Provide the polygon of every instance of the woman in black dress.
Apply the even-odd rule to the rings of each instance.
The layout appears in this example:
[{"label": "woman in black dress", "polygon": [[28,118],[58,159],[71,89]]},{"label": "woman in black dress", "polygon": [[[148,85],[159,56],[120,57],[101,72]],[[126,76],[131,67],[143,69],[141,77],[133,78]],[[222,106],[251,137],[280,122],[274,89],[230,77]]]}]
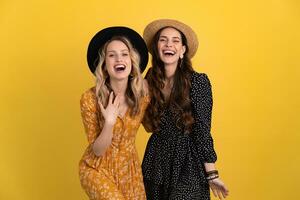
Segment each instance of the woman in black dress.
[{"label": "woman in black dress", "polygon": [[148,200],[165,200],[169,199],[188,200],[194,199],[201,200],[210,200],[210,195],[209,188],[211,188],[214,195],[220,198],[228,196],[228,190],[224,184],[220,179],[214,164],[217,158],[213,145],[213,140],[210,133],[211,122],[212,96],[210,81],[205,73],[198,73],[193,70],[190,60],[196,52],[198,45],[197,37],[193,30],[188,26],[176,20],[163,19],[154,21],[147,26],[144,31],[144,38],[147,44],[149,50],[152,55],[152,66],[147,73],[146,78],[148,82],[151,95],[151,101],[143,121],[144,126],[148,132],[153,132],[148,142],[142,165],[145,187]]}]

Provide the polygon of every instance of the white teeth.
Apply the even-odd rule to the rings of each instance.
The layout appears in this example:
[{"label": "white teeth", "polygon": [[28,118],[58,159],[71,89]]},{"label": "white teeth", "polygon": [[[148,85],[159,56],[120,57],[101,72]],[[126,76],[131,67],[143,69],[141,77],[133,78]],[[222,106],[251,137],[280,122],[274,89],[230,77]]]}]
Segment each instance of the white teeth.
[{"label": "white teeth", "polygon": [[165,54],[169,54],[174,55],[175,53],[175,52],[170,50],[166,50],[162,52]]},{"label": "white teeth", "polygon": [[113,68],[115,68],[115,70],[120,71],[125,70],[126,66],[125,68],[125,65],[120,64],[122,65],[117,65]]}]

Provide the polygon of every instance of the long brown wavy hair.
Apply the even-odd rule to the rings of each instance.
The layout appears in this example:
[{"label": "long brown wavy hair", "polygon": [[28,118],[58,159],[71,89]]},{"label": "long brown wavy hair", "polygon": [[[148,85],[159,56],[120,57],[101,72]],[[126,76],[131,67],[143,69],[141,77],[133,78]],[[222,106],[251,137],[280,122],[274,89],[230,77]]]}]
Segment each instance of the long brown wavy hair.
[{"label": "long brown wavy hair", "polygon": [[164,81],[166,77],[165,72],[164,63],[160,58],[158,52],[158,41],[161,33],[163,29],[168,27],[164,27],[157,32],[153,38],[151,43],[152,57],[152,67],[147,71],[146,77],[149,87],[149,91],[151,95],[151,101],[148,107],[144,117],[143,123],[147,131],[151,131],[154,132],[159,130],[161,116],[164,109],[169,108],[171,111],[176,122],[176,126],[181,129],[186,133],[190,133],[194,120],[192,113],[191,100],[190,101],[191,76],[193,71],[191,60],[186,56],[188,51],[187,41],[186,38],[182,32],[175,28],[180,33],[183,45],[187,47],[183,58],[178,61],[177,67],[174,76],[174,82],[169,99],[165,99],[162,90],[165,86]]}]

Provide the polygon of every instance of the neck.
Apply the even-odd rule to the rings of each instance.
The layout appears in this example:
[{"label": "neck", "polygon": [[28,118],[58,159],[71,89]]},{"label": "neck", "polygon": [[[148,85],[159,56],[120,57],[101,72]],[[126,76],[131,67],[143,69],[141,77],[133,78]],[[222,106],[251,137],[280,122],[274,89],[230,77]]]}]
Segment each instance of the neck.
[{"label": "neck", "polygon": [[115,94],[119,94],[121,97],[125,96],[126,88],[127,90],[128,79],[120,80],[112,80],[111,78],[110,83],[111,87]]},{"label": "neck", "polygon": [[172,64],[166,65],[164,66],[165,70],[166,81],[172,81],[174,77],[177,66],[177,62],[176,64]]}]

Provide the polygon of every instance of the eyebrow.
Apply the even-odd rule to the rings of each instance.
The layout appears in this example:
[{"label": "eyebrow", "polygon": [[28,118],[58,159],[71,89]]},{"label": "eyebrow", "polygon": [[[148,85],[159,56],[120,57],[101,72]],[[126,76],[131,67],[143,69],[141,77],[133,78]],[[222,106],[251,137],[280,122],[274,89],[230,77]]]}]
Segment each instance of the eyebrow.
[{"label": "eyebrow", "polygon": [[[173,40],[174,38],[177,39],[181,40],[181,38],[176,36],[172,37]],[[159,38],[163,37],[164,38],[169,38],[167,36],[161,35]]]},{"label": "eyebrow", "polygon": [[[121,50],[121,52],[129,52],[129,50],[128,49],[125,49]],[[117,52],[114,50],[111,50],[107,51],[107,53],[110,52]]]}]

